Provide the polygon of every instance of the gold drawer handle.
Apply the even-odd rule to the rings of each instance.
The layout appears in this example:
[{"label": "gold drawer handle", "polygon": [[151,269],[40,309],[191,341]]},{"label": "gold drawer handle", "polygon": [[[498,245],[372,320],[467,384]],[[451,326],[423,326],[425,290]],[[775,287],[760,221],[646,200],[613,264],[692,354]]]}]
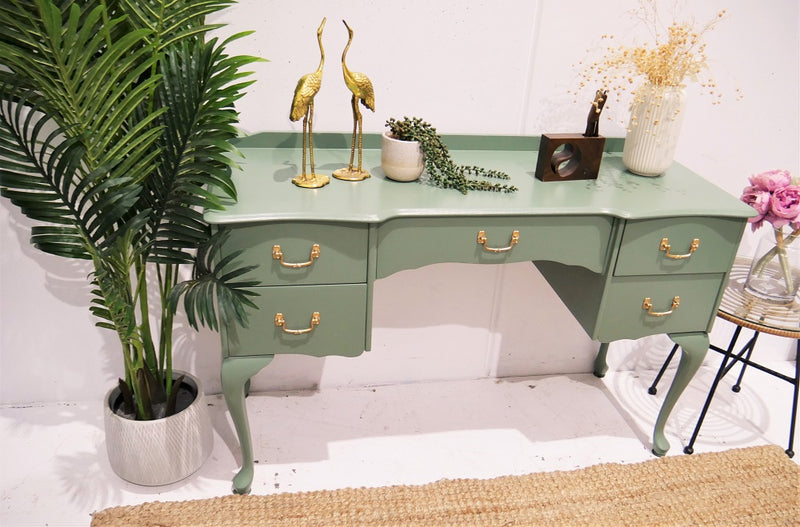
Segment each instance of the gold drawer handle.
[{"label": "gold drawer handle", "polygon": [[510,251],[519,241],[520,237],[520,234],[518,230],[514,230],[512,233],[510,243],[508,247],[496,248],[486,247],[487,239],[485,232],[486,231],[480,230],[477,236],[477,243],[483,246],[483,249],[489,252],[496,253],[501,253]]},{"label": "gold drawer handle", "polygon": [[652,302],[650,297],[645,298],[642,304],[642,309],[647,311],[647,314],[651,316],[660,317],[666,316],[672,314],[678,307],[680,303],[680,296],[675,296],[672,300],[671,310],[663,312],[652,312]]},{"label": "gold drawer handle", "polygon": [[276,327],[281,327],[284,332],[293,335],[298,335],[308,333],[314,330],[316,326],[320,324],[320,312],[313,312],[311,319],[309,328],[301,329],[290,329],[286,328],[284,316],[281,312],[275,314],[274,322]]},{"label": "gold drawer handle", "polygon": [[300,268],[307,267],[313,264],[315,259],[320,257],[320,245],[315,243],[311,248],[309,260],[305,262],[295,263],[289,263],[284,261],[284,256],[280,245],[274,245],[272,252],[273,259],[278,260],[282,266],[290,268]]},{"label": "gold drawer handle", "polygon": [[684,259],[688,258],[699,248],[700,242],[699,238],[694,238],[689,248],[689,252],[685,254],[681,254],[679,255],[670,253],[671,246],[667,237],[661,239],[660,250],[665,252],[665,254],[668,258],[675,259]]}]

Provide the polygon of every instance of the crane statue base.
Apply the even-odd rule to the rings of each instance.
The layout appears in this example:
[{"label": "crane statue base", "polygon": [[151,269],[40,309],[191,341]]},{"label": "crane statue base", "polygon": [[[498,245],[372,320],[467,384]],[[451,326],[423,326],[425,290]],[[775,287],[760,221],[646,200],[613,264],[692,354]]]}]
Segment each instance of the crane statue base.
[{"label": "crane statue base", "polygon": [[330,178],[326,175],[313,173],[311,174],[301,174],[292,179],[292,183],[299,187],[311,189],[322,187],[330,183]]},{"label": "crane statue base", "polygon": [[332,176],[338,179],[348,181],[360,181],[371,177],[370,173],[366,170],[360,169],[353,167],[344,167],[334,171]]}]

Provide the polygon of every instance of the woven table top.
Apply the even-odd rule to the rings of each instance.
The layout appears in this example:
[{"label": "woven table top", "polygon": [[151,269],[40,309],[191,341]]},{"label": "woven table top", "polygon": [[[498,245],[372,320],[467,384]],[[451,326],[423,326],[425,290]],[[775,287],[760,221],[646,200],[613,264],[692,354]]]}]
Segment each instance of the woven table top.
[{"label": "woven table top", "polygon": [[737,257],[732,268],[728,284],[725,290],[719,307],[718,316],[743,327],[770,334],[791,338],[800,339],[800,302],[796,299],[790,304],[777,304],[759,298],[751,294],[743,288],[750,268],[751,259]]}]

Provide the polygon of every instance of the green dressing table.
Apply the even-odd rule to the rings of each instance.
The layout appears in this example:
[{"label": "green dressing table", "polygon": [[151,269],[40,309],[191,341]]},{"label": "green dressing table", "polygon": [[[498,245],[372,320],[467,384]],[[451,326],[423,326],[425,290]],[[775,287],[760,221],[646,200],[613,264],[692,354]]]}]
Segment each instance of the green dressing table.
[{"label": "green dressing table", "polygon": [[[659,178],[645,178],[626,173],[620,159],[621,140],[609,139],[598,179],[544,183],[533,177],[539,138],[459,136],[445,138],[456,162],[505,171],[520,190],[513,194],[472,192],[467,195],[418,183],[399,183],[385,178],[380,168],[380,136],[365,136],[364,164],[373,177],[357,183],[335,180],[319,190],[296,188],[290,180],[299,173],[300,135],[267,132],[245,139],[238,145],[245,157],[234,177],[240,200],[222,212],[206,212],[206,219],[218,228],[231,229],[226,251],[243,250],[242,261],[260,264],[254,273],[262,285],[249,328],[225,327],[222,332],[222,389],[242,448],[242,467],[233,480],[234,492],[248,493],[253,477],[253,451],[245,403],[245,385],[279,353],[355,356],[370,348],[373,283],[395,272],[441,262],[492,264],[532,261],[592,339],[601,342],[594,373],[601,377],[606,371],[605,355],[610,341],[666,333],[683,351],[678,371],[657,418],[653,436],[653,453],[663,456],[670,447],[664,435],[664,425],[676,401],[700,365],[709,347],[708,336],[751,208],[677,163]],[[349,135],[318,134],[314,137],[317,172],[329,173],[349,162]]]}]

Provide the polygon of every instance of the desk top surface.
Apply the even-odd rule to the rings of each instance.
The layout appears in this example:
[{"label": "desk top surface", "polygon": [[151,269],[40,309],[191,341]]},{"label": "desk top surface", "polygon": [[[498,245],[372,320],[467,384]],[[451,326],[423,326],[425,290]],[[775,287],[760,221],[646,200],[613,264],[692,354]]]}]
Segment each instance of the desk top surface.
[{"label": "desk top surface", "polygon": [[[233,173],[239,200],[220,212],[207,210],[206,218],[210,223],[223,224],[296,220],[378,223],[395,217],[557,215],[602,215],[630,219],[641,219],[675,216],[710,216],[746,218],[754,211],[734,197],[676,162],[660,177],[640,177],[627,172],[622,164],[620,152],[609,151],[604,155],[598,178],[594,180],[543,182],[533,177],[537,158],[538,138],[458,136],[444,138],[456,163],[500,170],[510,175],[511,182],[520,189],[512,194],[473,191],[465,196],[453,189],[440,189],[419,182],[401,183],[386,178],[380,166],[380,136],[364,136],[363,165],[373,176],[361,182],[347,182],[331,178],[331,183],[319,189],[302,189],[292,184],[291,179],[299,174],[302,156],[298,134],[266,133],[246,139],[238,146],[245,158],[238,161],[243,170]],[[336,169],[349,164],[349,134],[314,134],[316,172],[329,175]],[[609,139],[607,150],[619,147],[619,140]]]}]

